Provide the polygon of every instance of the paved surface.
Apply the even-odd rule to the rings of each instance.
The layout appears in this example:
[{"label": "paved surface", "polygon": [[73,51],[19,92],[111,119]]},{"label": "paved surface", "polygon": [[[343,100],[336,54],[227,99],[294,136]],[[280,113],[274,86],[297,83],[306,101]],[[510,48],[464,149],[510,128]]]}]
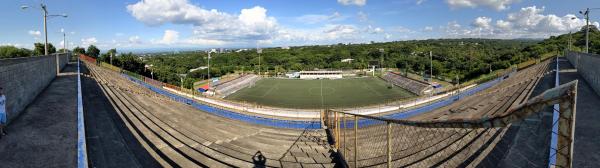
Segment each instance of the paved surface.
[{"label": "paved surface", "polygon": [[[560,71],[560,83],[563,84],[575,80],[579,80],[578,85],[576,111],[576,122],[575,137],[573,167],[600,167],[600,97],[592,89],[582,76],[576,72],[566,72]],[[559,65],[561,70],[575,69],[565,58]]]},{"label": "paved surface", "polygon": [[[86,136],[89,167],[126,167],[130,168],[137,167],[158,167],[156,161],[149,156],[147,152],[139,143],[127,128],[117,114],[117,113],[94,79],[82,75],[82,87],[84,107],[84,113],[86,128]],[[82,73],[87,74],[87,69],[82,65]]]},{"label": "paved surface", "polygon": [[60,75],[56,77],[44,91],[7,127],[8,135],[0,138],[0,167],[75,167],[77,163],[77,85],[76,64],[68,64]]}]

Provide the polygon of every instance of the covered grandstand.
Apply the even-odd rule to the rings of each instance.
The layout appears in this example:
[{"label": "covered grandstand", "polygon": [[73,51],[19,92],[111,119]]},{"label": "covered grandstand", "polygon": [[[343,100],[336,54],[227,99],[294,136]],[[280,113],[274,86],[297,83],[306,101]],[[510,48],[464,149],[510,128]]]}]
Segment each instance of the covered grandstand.
[{"label": "covered grandstand", "polygon": [[300,71],[300,79],[338,79],[342,78],[343,71]]}]

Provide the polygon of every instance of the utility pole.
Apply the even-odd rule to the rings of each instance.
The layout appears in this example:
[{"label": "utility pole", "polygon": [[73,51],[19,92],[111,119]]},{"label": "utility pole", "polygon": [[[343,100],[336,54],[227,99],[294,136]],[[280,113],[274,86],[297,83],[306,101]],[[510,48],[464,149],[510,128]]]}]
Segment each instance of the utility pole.
[{"label": "utility pole", "polygon": [[66,53],[66,34],[63,30],[63,53]]},{"label": "utility pole", "polygon": [[585,13],[586,25],[586,53],[589,53],[589,8],[587,8]]},{"label": "utility pole", "polygon": [[47,26],[47,19],[48,13],[46,7],[46,5],[42,4],[41,5],[42,10],[43,8],[44,14],[44,27],[45,43],[45,55],[48,55],[48,43]]},{"label": "utility pole", "polygon": [[113,54],[114,53],[110,52],[110,64],[113,65]]}]

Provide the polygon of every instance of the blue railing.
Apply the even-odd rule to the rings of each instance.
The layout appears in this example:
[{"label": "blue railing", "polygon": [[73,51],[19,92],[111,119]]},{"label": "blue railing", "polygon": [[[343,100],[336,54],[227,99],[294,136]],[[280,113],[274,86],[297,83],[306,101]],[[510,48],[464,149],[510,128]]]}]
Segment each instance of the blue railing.
[{"label": "blue railing", "polygon": [[82,97],[80,67],[80,62],[78,57],[77,66],[77,130],[78,134],[77,151],[78,152],[77,157],[77,167],[80,168],[88,168],[87,154],[86,143],[85,128],[83,110],[83,102]]},{"label": "blue railing", "polygon": [[[550,145],[549,160],[549,162],[548,167],[552,167],[557,164],[556,163],[556,157],[558,146],[558,131],[559,109],[559,104],[554,104],[553,108],[552,121],[552,129]],[[560,85],[559,80],[559,61],[557,56],[556,61],[556,69],[555,74],[556,72],[555,79],[555,87],[557,87]]]}]

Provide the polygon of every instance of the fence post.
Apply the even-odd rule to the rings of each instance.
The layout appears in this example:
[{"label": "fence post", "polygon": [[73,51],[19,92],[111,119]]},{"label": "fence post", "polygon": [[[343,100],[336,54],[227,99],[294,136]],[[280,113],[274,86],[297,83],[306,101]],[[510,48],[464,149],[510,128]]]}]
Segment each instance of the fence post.
[{"label": "fence post", "polygon": [[346,154],[347,147],[346,149],[346,125],[347,127],[346,122],[346,114],[343,114],[343,130],[344,128],[343,133],[343,153],[344,157],[348,156]]},{"label": "fence post", "polygon": [[358,166],[358,141],[357,137],[358,123],[358,116],[355,115],[354,118],[355,122],[354,120],[354,163],[355,161],[354,167],[357,168]]},{"label": "fence post", "polygon": [[387,167],[390,168],[391,168],[391,161],[392,159],[391,154],[391,148],[392,150],[391,143],[391,132],[392,124],[391,122],[387,122]]},{"label": "fence post", "polygon": [[338,149],[339,149],[339,140],[338,123],[338,116],[337,112],[334,111],[334,126],[331,126],[335,129],[333,129],[335,141],[335,148]]}]

